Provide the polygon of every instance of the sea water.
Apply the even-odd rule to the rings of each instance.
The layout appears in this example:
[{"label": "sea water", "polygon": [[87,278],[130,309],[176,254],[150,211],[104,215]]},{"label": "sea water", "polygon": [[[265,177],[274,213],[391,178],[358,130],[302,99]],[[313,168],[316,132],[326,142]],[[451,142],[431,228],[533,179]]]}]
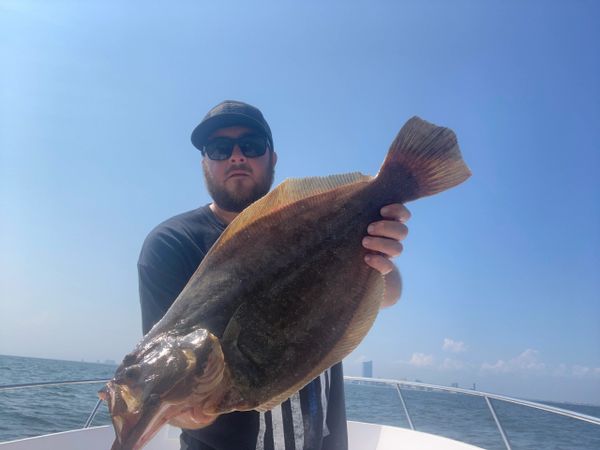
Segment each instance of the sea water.
[{"label": "sea water", "polygon": [[[0,391],[0,442],[83,427],[97,400],[96,392],[104,383],[97,384],[31,388],[20,390]],[[428,392],[403,389],[403,396],[411,419],[416,430],[437,434],[493,450],[505,448],[489,410],[483,398],[440,392]],[[533,450],[547,449],[584,450],[600,449],[600,426],[582,422],[573,419],[502,402],[494,402],[496,411],[513,448]],[[83,379],[109,379],[114,373],[116,365],[66,361],[0,355],[0,385]],[[396,389],[391,387],[347,383],[345,387],[348,419],[358,421],[384,424],[408,428],[409,424]],[[559,403],[551,403],[555,406],[600,418],[600,406]],[[92,425],[111,424],[107,409],[103,403]]]},{"label": "sea water", "polygon": [[[484,398],[445,392],[402,389],[402,395],[415,430],[436,434],[492,450],[501,450],[506,449],[499,431]],[[517,405],[492,400],[497,415],[513,449],[542,450],[556,449],[567,450],[600,450],[600,426],[558,415]],[[410,428],[407,417],[396,389],[389,386],[359,385],[347,383],[345,387],[348,420],[354,420]],[[600,418],[600,406],[543,402],[555,406]]]}]

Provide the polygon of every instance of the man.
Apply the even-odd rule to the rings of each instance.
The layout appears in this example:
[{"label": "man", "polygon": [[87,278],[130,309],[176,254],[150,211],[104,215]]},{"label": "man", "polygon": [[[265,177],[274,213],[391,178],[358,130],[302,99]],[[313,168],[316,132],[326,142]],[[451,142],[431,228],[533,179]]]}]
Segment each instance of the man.
[{"label": "man", "polygon": [[[277,159],[270,128],[259,109],[245,103],[234,101],[225,101],[211,109],[192,133],[191,142],[203,153],[202,165],[207,188],[213,200],[211,204],[176,216],[162,223],[149,234],[144,243],[138,263],[143,329],[145,334],[162,317],[184,287],[210,248],[231,221],[245,208],[268,192],[272,184]],[[306,449],[311,450],[347,449],[347,437],[342,368],[340,363],[332,367],[274,410],[262,414],[255,411],[226,413],[208,427],[197,429],[202,424],[192,409],[174,419],[170,423],[184,428],[181,438],[181,449],[192,450]],[[399,275],[389,258],[399,255],[403,249],[400,243],[408,232],[403,222],[411,215],[402,205],[394,204],[383,208],[381,214],[384,219],[371,224],[363,242],[364,247],[374,252],[366,257],[366,263],[386,276],[386,296],[382,306],[392,305],[400,296],[401,284]]]}]

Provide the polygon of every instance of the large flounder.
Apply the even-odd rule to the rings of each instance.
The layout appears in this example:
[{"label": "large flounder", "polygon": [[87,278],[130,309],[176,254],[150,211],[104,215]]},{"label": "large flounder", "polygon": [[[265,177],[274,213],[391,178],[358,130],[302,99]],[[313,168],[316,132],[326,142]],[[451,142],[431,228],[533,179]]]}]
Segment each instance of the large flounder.
[{"label": "large flounder", "polygon": [[384,278],[364,263],[365,250],[361,243],[369,223],[381,219],[379,211],[386,204],[409,201],[445,190],[464,181],[470,174],[461,157],[454,132],[414,117],[407,122],[394,141],[377,177],[369,177],[358,173],[286,181],[242,212],[228,227],[212,248],[165,316],[143,338],[134,351],[125,357],[114,377],[99,394],[108,402],[117,436],[112,450],[140,449],[161,426],[183,411],[192,409],[209,424],[220,414],[236,410],[265,410],[276,406],[332,365],[341,360],[357,346],[372,325],[384,294]]}]

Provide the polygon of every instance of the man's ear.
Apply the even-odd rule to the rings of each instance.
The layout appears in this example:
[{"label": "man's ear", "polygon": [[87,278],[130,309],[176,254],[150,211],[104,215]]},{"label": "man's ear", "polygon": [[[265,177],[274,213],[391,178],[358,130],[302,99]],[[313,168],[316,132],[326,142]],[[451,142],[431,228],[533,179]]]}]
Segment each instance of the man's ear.
[{"label": "man's ear", "polygon": [[272,153],[272,163],[273,167],[275,167],[277,160],[277,154],[274,150]]}]

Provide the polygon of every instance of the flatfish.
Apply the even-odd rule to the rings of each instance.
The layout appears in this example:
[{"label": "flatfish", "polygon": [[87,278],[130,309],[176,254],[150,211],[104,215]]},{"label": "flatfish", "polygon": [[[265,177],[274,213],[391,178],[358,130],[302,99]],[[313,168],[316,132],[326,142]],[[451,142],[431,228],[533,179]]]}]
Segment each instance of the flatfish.
[{"label": "flatfish", "polygon": [[126,355],[113,378],[99,394],[108,404],[116,434],[113,450],[140,449],[166,423],[182,412],[193,408],[196,417],[204,417],[207,426],[219,415],[233,411],[271,409],[292,395],[329,367],[340,361],[358,345],[370,328],[378,312],[385,289],[384,277],[364,263],[365,250],[361,243],[369,224],[380,219],[380,207],[392,203],[403,203],[440,192],[466,180],[471,175],[461,156],[455,134],[450,130],[414,117],[405,124],[392,144],[379,172],[374,178],[358,173],[288,180],[243,211],[227,228],[209,252],[165,316],[145,335],[132,352]]}]

